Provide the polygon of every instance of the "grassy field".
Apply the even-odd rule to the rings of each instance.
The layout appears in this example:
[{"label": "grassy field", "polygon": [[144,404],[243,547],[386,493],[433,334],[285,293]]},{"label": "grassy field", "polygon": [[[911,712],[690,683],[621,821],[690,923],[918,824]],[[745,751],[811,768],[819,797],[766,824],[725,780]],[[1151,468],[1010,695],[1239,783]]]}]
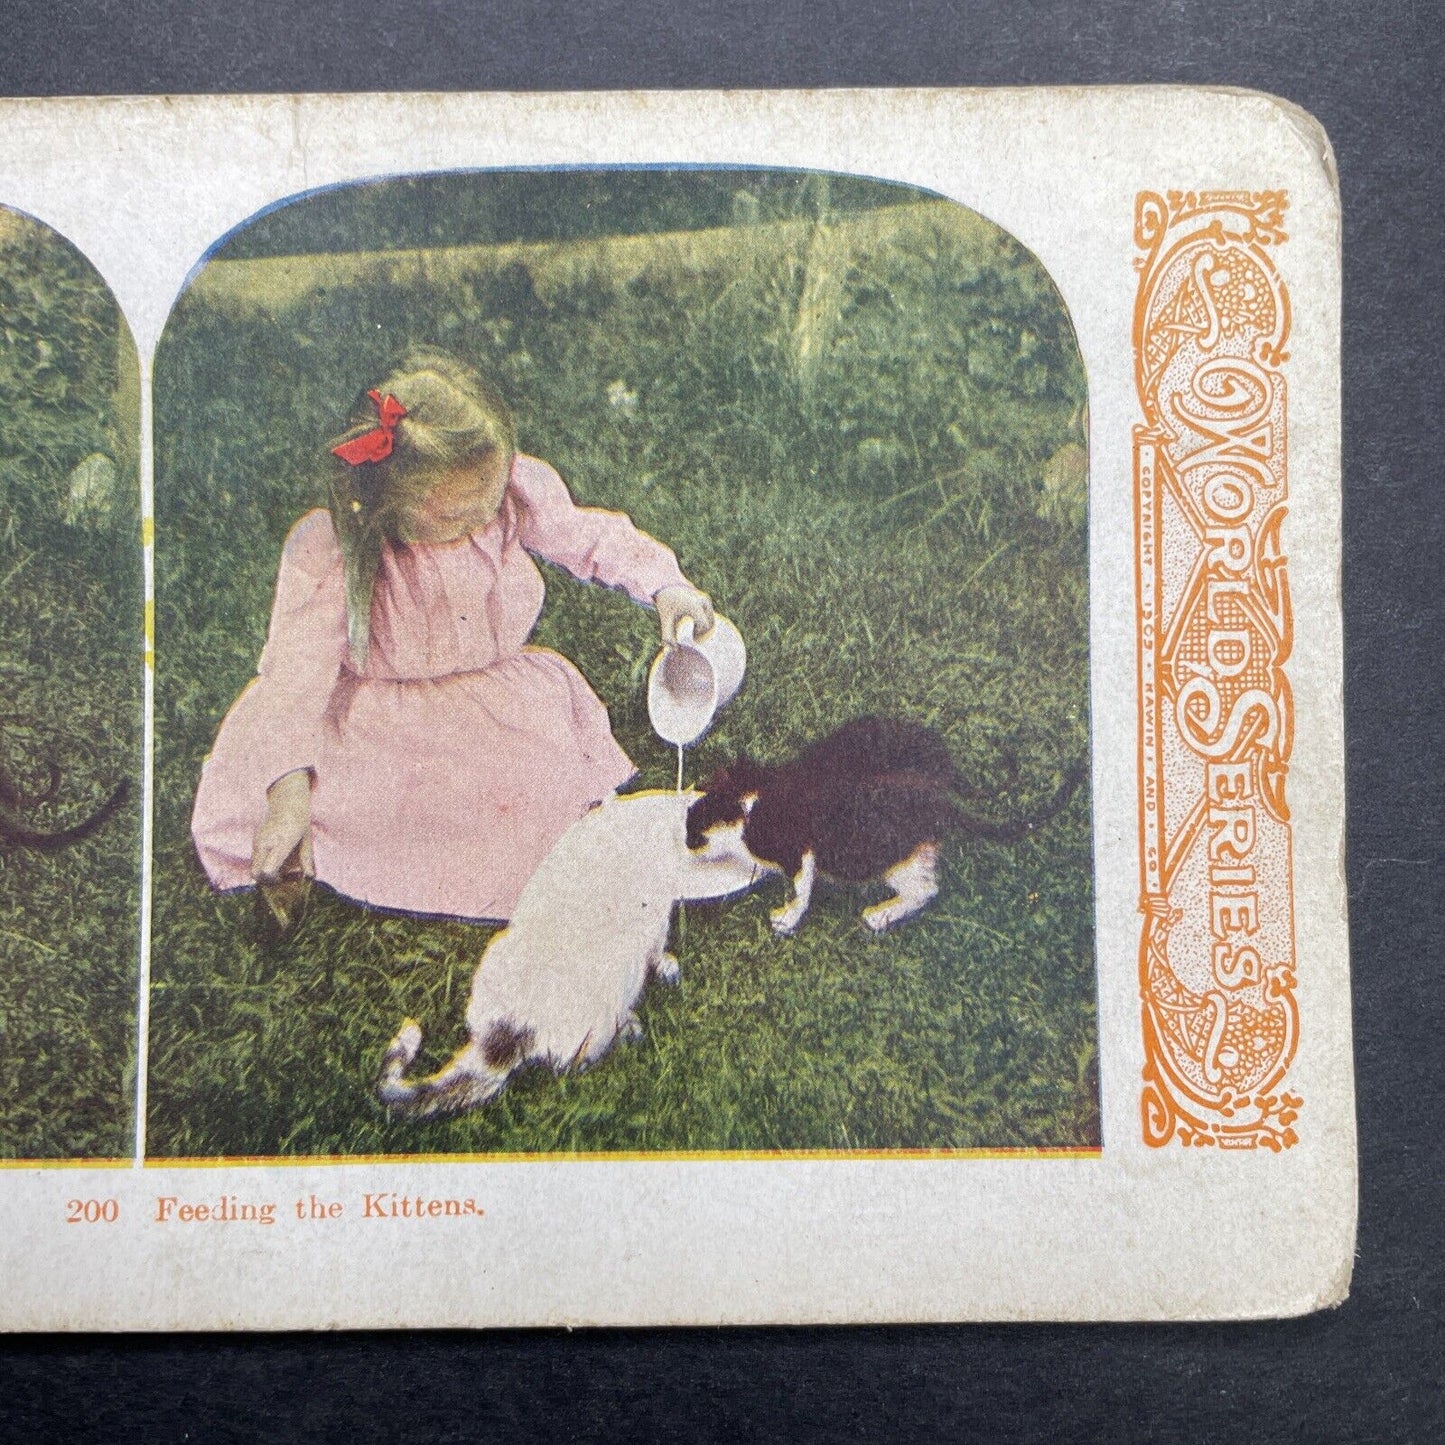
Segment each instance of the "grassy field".
[{"label": "grassy field", "polygon": [[[220,261],[180,302],[157,365],[158,654],[155,932],[149,1137],[153,1155],[1089,1146],[1098,1142],[1089,796],[1021,846],[950,846],[942,895],[922,917],[879,939],[858,922],[863,890],[825,889],[796,938],[775,939],[767,924],[781,884],[736,901],[681,910],[673,934],[684,982],[644,995],[645,1036],[583,1076],[521,1075],[493,1106],[460,1120],[413,1127],[390,1122],[372,1095],[379,1056],[404,1014],[420,1018],[434,1063],[454,1049],[486,927],[383,915],[321,892],[297,938],[271,949],[254,936],[250,894],[213,895],[192,852],[186,825],[199,768],[221,716],[252,672],[265,630],[280,543],[296,514],[319,501],[323,444],[354,395],[409,343],[441,344],[480,363],[517,409],[523,448],[556,464],[581,501],[621,508],[677,550],[687,572],[743,630],[751,653],[745,689],[686,764],[690,781],[744,749],[775,760],[860,712],[896,713],[938,726],[966,772],[1002,784],[1007,752],[1021,765],[999,811],[1036,808],[1087,745],[1087,586],[1083,501],[1046,493],[1048,461],[1078,441],[1085,384],[1068,317],[1037,262],[971,213],[940,203],[833,210],[815,185],[799,215],[769,210],[758,223],[675,231],[695,180],[649,172],[674,231],[648,238],[458,245],[401,265],[383,256],[288,261],[285,296],[265,292],[266,260]],[[604,700],[645,786],[670,786],[675,761],[647,729],[642,680],[657,643],[654,618],[617,596],[548,571],[549,598],[536,639],[572,657]]]},{"label": "grassy field", "polygon": [[[0,211],[0,622],[0,769],[24,798],[45,792],[52,762],[63,773],[53,798],[33,807],[8,799],[0,811],[14,826],[44,833],[78,823],[98,807],[122,778],[130,784],[129,802],[94,835],[52,853],[21,846],[0,827],[0,1159],[128,1155],[133,1124],[140,839],[141,580],[135,450],[139,414],[135,351],[111,298],[86,261],[38,223]],[[73,493],[74,468],[96,457],[90,488]]]}]

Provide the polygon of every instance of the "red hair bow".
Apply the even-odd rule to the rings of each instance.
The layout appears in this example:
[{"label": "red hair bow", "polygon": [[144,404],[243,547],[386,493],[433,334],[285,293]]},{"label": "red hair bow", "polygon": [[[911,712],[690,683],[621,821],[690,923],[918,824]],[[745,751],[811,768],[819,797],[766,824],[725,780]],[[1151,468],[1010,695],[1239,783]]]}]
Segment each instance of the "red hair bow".
[{"label": "red hair bow", "polygon": [[378,426],[349,441],[332,448],[332,453],[353,467],[366,462],[378,462],[390,456],[393,450],[397,423],[408,414],[406,408],[391,394],[383,398],[378,390],[370,390],[367,394],[378,412]]}]

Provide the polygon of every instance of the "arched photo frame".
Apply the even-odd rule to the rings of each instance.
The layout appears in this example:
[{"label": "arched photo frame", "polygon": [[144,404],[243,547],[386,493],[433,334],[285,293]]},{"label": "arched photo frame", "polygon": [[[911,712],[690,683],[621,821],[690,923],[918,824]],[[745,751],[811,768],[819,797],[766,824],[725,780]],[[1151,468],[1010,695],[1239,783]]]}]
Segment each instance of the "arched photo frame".
[{"label": "arched photo frame", "polygon": [[[1001,229],[960,205],[904,186],[821,172],[664,168],[455,173],[382,179],[296,198],[257,217],[213,248],[174,310],[157,353],[157,851],[149,1143],[152,1156],[840,1154],[1097,1149],[1099,1130],[1088,786],[1061,788],[1088,757],[1087,390],[1068,310],[1040,263]],[[666,545],[747,639],[747,682],[685,763],[690,785],[744,754],[775,766],[859,717],[930,727],[955,763],[972,813],[993,821],[1050,820],[1027,837],[945,839],[938,901],[895,931],[878,935],[857,917],[880,890],[827,889],[793,937],[775,936],[762,897],[684,908],[672,932],[684,986],[649,990],[638,1008],[645,1041],[589,1071],[534,1069],[463,1120],[414,1124],[377,1106],[373,1074],[402,1016],[418,1016],[441,1061],[459,1042],[460,1009],[492,928],[398,911],[389,877],[361,898],[347,886],[345,825],[317,818],[321,881],[304,924],[280,946],[255,932],[246,867],[203,871],[189,841],[201,769],[265,642],[282,545],[297,518],[326,501],[327,447],[353,401],[416,345],[442,349],[479,368],[515,411],[520,450],[555,467],[579,503],[621,514]],[[647,613],[554,568],[535,638],[580,668],[637,771],[627,788],[670,786],[677,760],[649,725],[644,685],[659,637]],[[429,868],[414,819],[382,830],[400,868]],[[248,778],[257,799],[275,777]]]},{"label": "arched photo frame", "polygon": [[136,1003],[141,877],[142,589],[139,463],[140,386],[136,347],[109,287],[84,255],[52,227],[12,209],[0,211],[0,609],[0,933],[0,1163],[125,1158],[132,1144],[136,1070]]}]

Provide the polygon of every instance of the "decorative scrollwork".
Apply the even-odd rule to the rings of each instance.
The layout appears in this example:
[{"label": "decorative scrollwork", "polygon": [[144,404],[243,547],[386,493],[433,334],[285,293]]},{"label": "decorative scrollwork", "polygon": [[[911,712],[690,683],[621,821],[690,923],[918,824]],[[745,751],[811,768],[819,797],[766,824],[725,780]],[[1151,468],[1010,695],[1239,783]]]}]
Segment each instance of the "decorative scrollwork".
[{"label": "decorative scrollwork", "polygon": [[1298,1046],[1291,835],[1286,789],[1293,738],[1293,698],[1284,669],[1292,651],[1293,625],[1282,531],[1287,512],[1286,379],[1290,302],[1270,251],[1286,242],[1284,192],[1172,192],[1137,197],[1134,236],[1141,252],[1134,324],[1136,385],[1144,420],[1135,433],[1138,614],[1140,654],[1140,787],[1143,905],[1139,969],[1145,1051],[1140,1121],[1148,1144],[1283,1149],[1293,1144],[1301,1100],[1282,1085]]}]

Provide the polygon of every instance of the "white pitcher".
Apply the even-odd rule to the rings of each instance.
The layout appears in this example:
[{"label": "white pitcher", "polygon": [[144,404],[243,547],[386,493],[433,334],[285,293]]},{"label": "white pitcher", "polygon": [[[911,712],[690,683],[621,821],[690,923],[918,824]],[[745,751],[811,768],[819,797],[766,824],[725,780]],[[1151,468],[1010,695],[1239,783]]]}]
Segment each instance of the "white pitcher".
[{"label": "white pitcher", "polygon": [[719,709],[736,695],[746,671],[746,651],[740,632],[729,619],[717,614],[714,626],[704,639],[696,639],[693,620],[686,617],[679,626],[677,643],[664,645],[649,670],[647,700],[650,720],[655,732],[664,741],[679,747],[689,746],[705,733]]}]

